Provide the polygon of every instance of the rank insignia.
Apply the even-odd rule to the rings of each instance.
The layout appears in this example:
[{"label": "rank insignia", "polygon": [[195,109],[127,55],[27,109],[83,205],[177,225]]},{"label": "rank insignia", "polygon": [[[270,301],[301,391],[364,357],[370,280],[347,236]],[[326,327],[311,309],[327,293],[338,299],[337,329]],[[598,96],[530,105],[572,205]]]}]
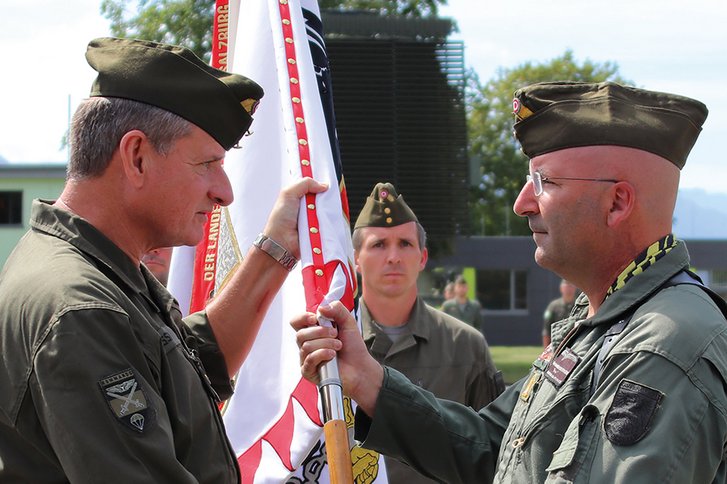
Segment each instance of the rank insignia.
[{"label": "rank insignia", "polygon": [[532,365],[540,370],[545,371],[552,358],[554,349],[550,343]]},{"label": "rank insignia", "polygon": [[149,425],[154,414],[133,370],[129,368],[123,371],[104,378],[98,382],[102,392],[114,416],[122,423],[134,431],[141,433]]},{"label": "rank insignia", "polygon": [[562,385],[578,364],[581,359],[569,348],[565,348],[563,352],[551,360],[545,373],[545,377],[558,388]]}]

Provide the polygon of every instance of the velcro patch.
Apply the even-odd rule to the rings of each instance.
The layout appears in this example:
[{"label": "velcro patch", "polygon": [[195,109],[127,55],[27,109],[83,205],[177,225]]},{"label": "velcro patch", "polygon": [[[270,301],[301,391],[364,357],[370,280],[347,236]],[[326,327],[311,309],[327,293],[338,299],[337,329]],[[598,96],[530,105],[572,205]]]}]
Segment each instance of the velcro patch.
[{"label": "velcro patch", "polygon": [[154,414],[153,410],[150,406],[138,379],[131,368],[104,378],[98,382],[102,392],[113,414],[117,420],[136,432],[142,433],[150,424]]},{"label": "velcro patch", "polygon": [[604,421],[605,432],[608,439],[615,445],[626,446],[635,444],[647,434],[664,394],[659,391],[625,379],[620,382]]}]

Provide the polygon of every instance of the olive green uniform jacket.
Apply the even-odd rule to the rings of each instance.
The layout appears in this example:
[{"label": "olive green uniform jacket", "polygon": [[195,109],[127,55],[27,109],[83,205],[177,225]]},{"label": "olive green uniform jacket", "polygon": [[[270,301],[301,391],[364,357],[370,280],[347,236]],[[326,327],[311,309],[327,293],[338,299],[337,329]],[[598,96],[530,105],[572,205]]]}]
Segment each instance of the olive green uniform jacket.
[{"label": "olive green uniform jacket", "polygon": [[[690,264],[683,241],[676,247],[605,300],[595,317],[586,319],[587,303],[585,295],[579,296],[573,316],[553,327],[554,362],[560,361],[560,370],[568,369],[564,355],[574,354],[578,361],[560,386],[543,376],[544,371],[559,370],[542,357],[534,365],[529,376],[510,388],[493,403],[477,412],[436,397],[408,383],[402,375],[387,367],[373,420],[359,410],[356,419],[356,438],[366,447],[403,459],[446,483],[647,483],[694,484],[727,482],[724,451],[727,447],[727,322],[714,302],[700,287],[686,284],[662,288],[671,277]],[[632,317],[604,360],[595,392],[591,388],[595,362],[606,331],[621,319]]]},{"label": "olive green uniform jacket", "polygon": [[[373,322],[365,302],[361,298],[360,307],[363,336],[370,353],[380,363],[397,369],[419,386],[430,391],[438,397],[460,402],[477,410],[495,399],[505,389],[501,374],[496,369],[484,337],[479,331],[433,308],[418,297],[407,322],[408,332],[394,344]],[[433,482],[399,461],[385,458],[389,482],[393,484],[412,484]]]},{"label": "olive green uniform jacket", "polygon": [[115,245],[85,220],[37,200],[32,207],[31,230],[21,239],[0,274],[0,456],[0,483],[90,483],[113,482],[146,483],[239,483],[238,469],[217,408],[215,391],[225,398],[232,392],[225,364],[205,315],[199,312],[183,322],[178,306],[166,289],[142,266],[141,270]]}]

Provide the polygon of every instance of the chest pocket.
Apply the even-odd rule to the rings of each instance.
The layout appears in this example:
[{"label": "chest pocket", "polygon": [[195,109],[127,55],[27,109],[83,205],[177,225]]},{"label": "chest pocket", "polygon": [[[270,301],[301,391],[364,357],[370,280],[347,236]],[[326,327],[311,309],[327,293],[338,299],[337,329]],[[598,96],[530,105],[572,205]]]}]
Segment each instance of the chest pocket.
[{"label": "chest pocket", "polygon": [[584,468],[590,468],[590,465],[583,465],[592,461],[596,451],[600,417],[598,409],[592,405],[586,405],[578,416],[571,421],[560,445],[553,455],[552,459],[546,470],[549,474],[546,483],[574,483],[580,470]]}]

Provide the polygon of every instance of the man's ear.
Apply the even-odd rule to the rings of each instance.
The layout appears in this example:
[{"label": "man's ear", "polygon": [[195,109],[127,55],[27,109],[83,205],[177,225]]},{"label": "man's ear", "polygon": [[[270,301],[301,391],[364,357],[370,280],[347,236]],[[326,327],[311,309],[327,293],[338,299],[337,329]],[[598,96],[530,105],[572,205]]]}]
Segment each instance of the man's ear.
[{"label": "man's ear", "polygon": [[361,270],[359,266],[358,257],[358,251],[354,250],[354,268],[356,272],[360,274],[361,272]]},{"label": "man's ear", "polygon": [[124,174],[131,185],[138,188],[143,185],[144,177],[147,168],[146,163],[149,152],[153,147],[145,133],[139,130],[132,130],[124,134],[120,140],[118,150]]},{"label": "man's ear", "polygon": [[420,268],[419,266],[420,271],[424,269],[428,260],[428,248],[424,247],[421,252],[422,254],[420,262]]},{"label": "man's ear", "polygon": [[622,181],[614,184],[611,190],[611,203],[607,217],[607,223],[609,227],[615,227],[629,218],[635,206],[636,198],[636,193],[632,184],[626,181]]}]

